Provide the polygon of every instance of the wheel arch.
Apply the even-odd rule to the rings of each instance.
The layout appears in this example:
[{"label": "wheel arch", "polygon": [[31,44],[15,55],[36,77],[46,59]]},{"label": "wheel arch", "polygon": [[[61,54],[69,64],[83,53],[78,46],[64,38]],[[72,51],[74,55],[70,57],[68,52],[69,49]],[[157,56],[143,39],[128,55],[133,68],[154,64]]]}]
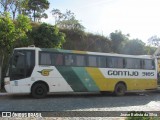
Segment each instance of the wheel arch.
[{"label": "wheel arch", "polygon": [[31,91],[32,93],[32,89],[34,85],[39,84],[45,84],[47,87],[47,92],[49,92],[49,87],[48,83],[44,82],[46,81],[39,80],[35,82],[34,82],[31,87]]},{"label": "wheel arch", "polygon": [[123,83],[126,88],[126,92],[127,90],[127,85],[124,81],[120,81],[116,83],[114,89],[115,89],[117,85],[121,83],[122,85]]}]

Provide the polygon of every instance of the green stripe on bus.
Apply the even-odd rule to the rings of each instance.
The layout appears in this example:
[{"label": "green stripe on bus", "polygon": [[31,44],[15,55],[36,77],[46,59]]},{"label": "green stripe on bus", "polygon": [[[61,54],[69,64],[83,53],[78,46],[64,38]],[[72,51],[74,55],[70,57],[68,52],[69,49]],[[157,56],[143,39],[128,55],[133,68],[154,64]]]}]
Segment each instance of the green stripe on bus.
[{"label": "green stripe on bus", "polygon": [[83,84],[84,84],[88,91],[93,92],[95,92],[100,91],[98,87],[94,81],[87,72],[84,67],[72,67],[72,68]]},{"label": "green stripe on bus", "polygon": [[88,91],[84,84],[83,83],[79,78],[75,72],[72,68],[73,67],[69,67],[65,66],[65,67],[60,66],[55,67],[57,68],[57,69],[63,77],[71,87],[72,88],[74,92],[87,92]]}]

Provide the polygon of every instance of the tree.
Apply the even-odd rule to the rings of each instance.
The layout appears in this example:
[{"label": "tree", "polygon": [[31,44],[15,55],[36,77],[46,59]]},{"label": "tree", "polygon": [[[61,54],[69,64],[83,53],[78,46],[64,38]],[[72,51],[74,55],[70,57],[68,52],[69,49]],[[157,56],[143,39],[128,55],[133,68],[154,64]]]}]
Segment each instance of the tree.
[{"label": "tree", "polygon": [[16,13],[18,9],[18,8],[20,5],[20,1],[18,0],[11,0],[11,2],[9,6],[12,13],[13,19],[14,21],[16,14]]},{"label": "tree", "polygon": [[49,4],[51,4],[47,1],[49,0],[29,0],[28,4],[29,10],[33,11],[33,20],[35,23],[37,16],[36,14],[43,14],[45,10],[47,10],[49,8]]},{"label": "tree", "polygon": [[55,17],[55,25],[60,22],[60,21],[64,19],[64,14],[62,13],[61,12],[59,9],[53,9],[51,12],[53,17]]},{"label": "tree", "polygon": [[14,43],[15,38],[14,34],[15,30],[14,24],[12,20],[10,18],[9,14],[5,13],[4,14],[0,16],[0,55],[1,53],[0,60],[0,86],[1,88],[2,73],[2,71],[4,60],[5,55],[6,51],[9,51],[11,46],[12,46],[13,41]]},{"label": "tree", "polygon": [[13,21],[15,19],[16,15],[17,13],[17,15],[20,14],[25,13],[22,11],[26,11],[27,9],[28,1],[30,0],[0,0],[0,5],[2,6],[3,12],[2,13],[6,12],[10,12],[10,14],[12,14]]},{"label": "tree", "polygon": [[85,41],[87,46],[86,45],[85,51],[88,50],[86,51],[101,52],[111,52],[111,46],[110,48],[111,43],[109,39],[106,37],[100,35],[90,34],[92,33],[88,34],[87,33],[87,37]]},{"label": "tree", "polygon": [[[1,53],[0,62],[0,71],[2,74],[2,68],[4,65],[4,60],[6,63],[7,59],[6,58],[17,42],[18,39],[19,41],[25,37],[26,37],[26,32],[28,32],[31,28],[30,24],[29,24],[30,22],[28,17],[21,15],[18,16],[17,19],[16,23],[13,22],[9,14],[10,13],[5,13],[2,15],[0,15],[0,44],[1,42],[0,47],[0,55]],[[0,79],[1,81],[2,75],[1,73]]]},{"label": "tree", "polygon": [[45,23],[41,24],[39,27],[35,27],[30,34],[30,37],[33,41],[35,46],[39,47],[54,48],[60,48],[63,44],[65,41],[65,35],[63,33],[59,32],[59,29],[55,26],[50,25]]},{"label": "tree", "polygon": [[121,33],[123,32],[117,30],[116,31],[111,33],[110,36],[111,41],[112,43],[111,47],[113,52],[117,53],[121,53],[121,48],[123,47],[123,43],[128,40],[129,40],[128,36],[129,38],[129,34],[125,35]]},{"label": "tree", "polygon": [[146,46],[145,46],[144,50],[145,48],[145,53],[148,55],[153,55],[157,48],[156,47]]},{"label": "tree", "polygon": [[145,47],[145,43],[138,39],[134,39],[132,40],[128,40],[124,47],[122,51],[123,54],[136,55],[142,55],[146,54]]},{"label": "tree", "polygon": [[0,4],[3,11],[2,12],[2,13],[10,11],[9,10],[9,4],[13,1],[11,0],[0,0]]},{"label": "tree", "polygon": [[21,14],[19,15],[18,16],[15,23],[15,30],[16,28],[15,33],[16,40],[13,44],[13,47],[17,47],[29,45],[26,43],[28,43],[27,38],[28,38],[27,33],[32,30],[32,25],[31,27],[30,19],[28,17]]},{"label": "tree", "polygon": [[159,46],[160,44],[160,38],[155,35],[156,36],[153,36],[148,39],[148,43],[154,46]]},{"label": "tree", "polygon": [[22,14],[22,10],[24,10],[25,9],[27,4],[28,4],[28,0],[11,0],[9,7],[13,17],[13,21],[14,20],[16,16],[16,12],[19,16],[19,14]]},{"label": "tree", "polygon": [[56,25],[61,29],[77,30],[79,30],[83,31],[85,28],[84,26],[80,24],[79,20],[76,19],[74,13],[69,10],[66,10],[66,13],[62,13],[59,9],[53,9],[51,12],[53,16],[54,18],[55,16],[55,25]]},{"label": "tree", "polygon": [[75,30],[79,30],[84,31],[85,27],[84,26],[80,24],[80,22],[73,17],[74,18],[72,18],[68,20],[64,20],[59,22],[57,25],[60,29],[64,29]]}]

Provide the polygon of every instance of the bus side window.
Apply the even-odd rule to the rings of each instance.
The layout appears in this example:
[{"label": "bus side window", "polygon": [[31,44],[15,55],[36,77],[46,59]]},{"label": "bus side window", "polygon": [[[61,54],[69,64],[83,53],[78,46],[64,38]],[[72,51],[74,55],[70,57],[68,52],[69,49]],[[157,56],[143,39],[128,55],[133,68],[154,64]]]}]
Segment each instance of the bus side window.
[{"label": "bus side window", "polygon": [[107,57],[106,60],[106,64],[107,68],[113,68],[113,63],[111,57]]},{"label": "bus side window", "polygon": [[144,69],[144,60],[140,60],[140,69]]},{"label": "bus side window", "polygon": [[126,68],[131,69],[141,69],[141,60],[136,58],[127,58],[126,61]]},{"label": "bus side window", "polygon": [[95,56],[90,55],[89,57],[88,55],[88,66],[91,67],[97,67],[98,66],[97,61],[97,57]]},{"label": "bus side window", "polygon": [[117,69],[118,68],[123,68],[123,58],[118,57],[114,59],[118,60],[116,62]]},{"label": "bus side window", "polygon": [[86,57],[83,55],[76,55],[76,66],[86,66]]},{"label": "bus side window", "polygon": [[51,54],[48,52],[39,52],[39,58],[40,56],[39,63],[41,65],[51,65]]},{"label": "bus side window", "polygon": [[150,70],[155,69],[155,66],[153,60],[147,59],[149,60],[145,59],[144,62],[144,69]]},{"label": "bus side window", "polygon": [[126,60],[127,59],[123,58],[123,68],[126,68]]},{"label": "bus side window", "polygon": [[98,67],[103,68],[107,67],[106,66],[106,62],[107,63],[106,61],[106,57],[104,57],[100,56],[99,58],[98,56]]},{"label": "bus side window", "polygon": [[155,69],[155,60],[152,60],[152,69]]},{"label": "bus side window", "polygon": [[107,67],[110,68],[123,68],[123,58],[119,57],[107,57]]},{"label": "bus side window", "polygon": [[52,64],[55,65],[63,65],[63,55],[61,54],[55,53],[53,54],[52,55]]},{"label": "bus side window", "polygon": [[75,55],[69,54],[65,54],[65,65],[70,66],[71,65],[75,65],[76,63],[76,59]]}]

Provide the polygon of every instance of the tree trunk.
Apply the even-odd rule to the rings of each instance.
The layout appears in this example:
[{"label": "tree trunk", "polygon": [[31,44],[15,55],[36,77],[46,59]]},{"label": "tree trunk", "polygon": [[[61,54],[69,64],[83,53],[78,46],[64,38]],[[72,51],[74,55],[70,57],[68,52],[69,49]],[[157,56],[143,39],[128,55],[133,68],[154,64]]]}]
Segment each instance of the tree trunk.
[{"label": "tree trunk", "polygon": [[4,12],[7,12],[8,8],[8,0],[6,0],[4,7]]},{"label": "tree trunk", "polygon": [[2,70],[3,66],[4,56],[3,51],[0,56],[0,90],[2,87]]},{"label": "tree trunk", "polygon": [[15,12],[13,10],[13,20],[15,20]]},{"label": "tree trunk", "polygon": [[1,90],[1,85],[2,79],[1,81],[2,77],[2,57],[0,57],[0,88]]},{"label": "tree trunk", "polygon": [[33,14],[34,20],[35,23],[35,9],[34,12],[34,16]]}]

